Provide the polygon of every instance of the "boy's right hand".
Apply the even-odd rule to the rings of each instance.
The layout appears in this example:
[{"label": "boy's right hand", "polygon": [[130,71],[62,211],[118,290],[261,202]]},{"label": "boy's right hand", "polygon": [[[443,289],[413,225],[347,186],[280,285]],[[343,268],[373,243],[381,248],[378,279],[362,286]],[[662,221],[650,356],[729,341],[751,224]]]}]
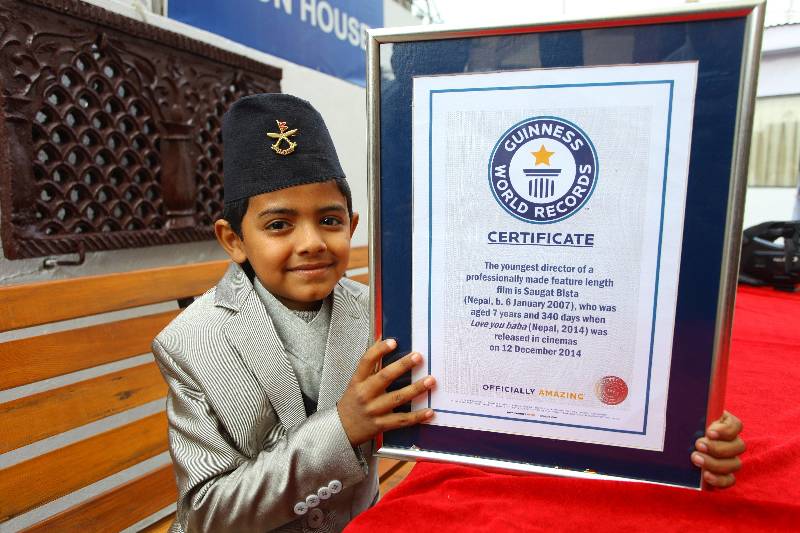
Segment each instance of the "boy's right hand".
[{"label": "boy's right hand", "polygon": [[422,356],[415,352],[409,354],[376,372],[377,365],[384,356],[396,349],[398,343],[393,339],[376,342],[369,348],[362,358],[349,384],[337,406],[341,422],[351,444],[355,446],[374,438],[378,433],[427,421],[433,416],[433,410],[425,409],[409,412],[394,413],[393,409],[410,401],[415,397],[435,386],[434,377],[427,376],[403,388],[386,393],[386,388],[396,379],[422,362]]}]

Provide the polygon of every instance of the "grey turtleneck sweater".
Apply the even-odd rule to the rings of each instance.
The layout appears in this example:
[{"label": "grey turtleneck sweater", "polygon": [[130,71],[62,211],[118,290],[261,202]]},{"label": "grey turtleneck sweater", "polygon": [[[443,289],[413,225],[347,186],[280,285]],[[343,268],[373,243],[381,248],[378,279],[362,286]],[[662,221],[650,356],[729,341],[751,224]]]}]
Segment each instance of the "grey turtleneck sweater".
[{"label": "grey turtleneck sweater", "polygon": [[307,415],[315,411],[318,398],[331,315],[331,297],[326,298],[318,311],[294,311],[289,309],[267,290],[256,277],[254,281],[254,289],[265,306],[295,373],[306,404]]}]

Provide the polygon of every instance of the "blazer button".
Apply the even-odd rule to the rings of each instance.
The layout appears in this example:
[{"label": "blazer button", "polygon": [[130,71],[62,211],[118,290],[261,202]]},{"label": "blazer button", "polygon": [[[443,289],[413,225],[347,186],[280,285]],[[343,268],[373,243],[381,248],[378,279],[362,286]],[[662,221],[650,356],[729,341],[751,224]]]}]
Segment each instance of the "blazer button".
[{"label": "blazer button", "polygon": [[317,492],[318,497],[322,500],[326,500],[330,498],[332,494],[332,492],[330,488],[326,486],[322,487],[320,487]]},{"label": "blazer button", "polygon": [[332,494],[336,494],[340,492],[342,489],[342,483],[337,480],[333,480],[329,482],[328,487],[330,490]]},{"label": "blazer button", "polygon": [[318,508],[312,509],[307,518],[307,525],[312,529],[316,529],[323,525],[324,519],[324,513]]},{"label": "blazer button", "polygon": [[305,501],[306,505],[310,508],[314,508],[318,506],[320,502],[320,498],[316,495],[314,494],[310,494],[312,495],[308,495]]},{"label": "blazer button", "polygon": [[306,514],[308,510],[308,506],[305,502],[301,501],[296,503],[294,507],[294,511],[296,515],[302,515]]}]

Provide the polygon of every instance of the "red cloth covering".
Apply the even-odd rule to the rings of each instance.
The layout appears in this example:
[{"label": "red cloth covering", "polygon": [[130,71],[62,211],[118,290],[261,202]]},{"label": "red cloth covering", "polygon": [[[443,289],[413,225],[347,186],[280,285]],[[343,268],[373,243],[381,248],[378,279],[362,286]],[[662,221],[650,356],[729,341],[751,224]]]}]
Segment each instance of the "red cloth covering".
[{"label": "red cloth covering", "polygon": [[699,491],[640,483],[563,478],[543,475],[502,474],[459,465],[418,463],[403,482],[388,493],[375,507],[353,520],[346,533],[401,531],[593,531],[720,531],[800,531],[800,412],[798,386],[800,379],[800,295],[740,286],[737,298],[725,407],[745,422],[743,435],[748,447],[736,486],[726,490]]}]

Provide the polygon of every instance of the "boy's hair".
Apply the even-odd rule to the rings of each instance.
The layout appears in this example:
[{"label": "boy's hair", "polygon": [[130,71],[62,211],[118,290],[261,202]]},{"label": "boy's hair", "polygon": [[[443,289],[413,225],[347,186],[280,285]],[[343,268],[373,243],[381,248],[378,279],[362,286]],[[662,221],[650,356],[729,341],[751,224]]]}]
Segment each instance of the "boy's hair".
[{"label": "boy's hair", "polygon": [[[249,197],[229,202],[225,202],[221,218],[227,221],[230,225],[233,231],[238,235],[240,239],[243,238],[242,227],[242,221],[247,211],[249,204]],[[346,200],[348,215],[352,219],[353,212],[351,191],[347,182],[345,179],[336,178],[332,180]]]}]

